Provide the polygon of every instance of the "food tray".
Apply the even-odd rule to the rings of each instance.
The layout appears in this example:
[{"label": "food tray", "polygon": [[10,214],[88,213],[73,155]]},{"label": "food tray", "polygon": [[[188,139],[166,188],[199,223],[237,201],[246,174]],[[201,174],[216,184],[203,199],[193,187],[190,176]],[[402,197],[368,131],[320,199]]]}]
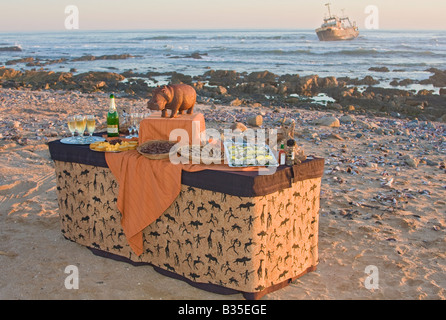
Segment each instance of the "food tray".
[{"label": "food tray", "polygon": [[184,153],[188,154],[188,158],[191,163],[196,164],[207,164],[211,163],[215,161],[222,163],[224,162],[224,153],[222,152],[220,153],[220,157],[216,158],[203,156],[202,153],[203,149],[207,147],[208,146],[192,145],[187,145],[179,147],[178,151],[177,151],[180,156],[183,156],[183,152]]},{"label": "food tray", "polygon": [[252,167],[256,166],[269,167],[278,167],[279,165],[277,159],[268,145],[263,145],[244,143],[235,143],[230,141],[224,142],[225,155],[227,162],[230,167]]},{"label": "food tray", "polygon": [[98,142],[90,144],[90,150],[98,152],[115,153],[117,153],[131,150],[135,150],[137,146],[137,143],[128,141],[121,141],[120,146],[121,144],[123,142],[127,142],[129,145],[127,149],[125,150],[100,150],[96,148],[96,146],[102,144],[106,144],[107,142],[105,141],[103,142]]}]

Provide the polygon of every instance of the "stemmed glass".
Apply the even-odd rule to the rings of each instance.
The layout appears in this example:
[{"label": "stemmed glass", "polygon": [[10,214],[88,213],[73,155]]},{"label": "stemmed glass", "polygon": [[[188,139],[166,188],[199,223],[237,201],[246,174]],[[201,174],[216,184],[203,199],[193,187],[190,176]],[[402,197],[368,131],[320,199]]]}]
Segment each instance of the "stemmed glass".
[{"label": "stemmed glass", "polygon": [[128,131],[129,129],[129,135],[125,138],[132,138],[134,137],[135,123],[135,113],[130,113],[130,117]]},{"label": "stemmed glass", "polygon": [[67,119],[68,128],[71,133],[71,141],[75,141],[76,140],[75,136],[76,128],[76,120],[74,116],[69,116]]},{"label": "stemmed glass", "polygon": [[91,141],[93,140],[93,134],[95,130],[95,125],[96,121],[95,120],[95,116],[93,115],[88,115],[86,118],[86,124],[87,130],[89,134],[88,140]]},{"label": "stemmed glass", "polygon": [[139,134],[140,122],[144,119],[150,116],[151,112],[140,113],[136,112],[132,112],[131,114],[130,112],[130,122],[128,130],[129,130],[129,135],[125,138],[130,138],[139,137]]},{"label": "stemmed glass", "polygon": [[135,137],[139,137],[139,133],[140,123],[143,119],[144,115],[143,113],[135,113],[135,117],[134,126],[136,133],[134,136]]},{"label": "stemmed glass", "polygon": [[86,120],[85,116],[79,116],[76,116],[76,132],[77,130],[79,137],[77,138],[81,141],[85,140],[84,139],[84,133],[86,129]]}]

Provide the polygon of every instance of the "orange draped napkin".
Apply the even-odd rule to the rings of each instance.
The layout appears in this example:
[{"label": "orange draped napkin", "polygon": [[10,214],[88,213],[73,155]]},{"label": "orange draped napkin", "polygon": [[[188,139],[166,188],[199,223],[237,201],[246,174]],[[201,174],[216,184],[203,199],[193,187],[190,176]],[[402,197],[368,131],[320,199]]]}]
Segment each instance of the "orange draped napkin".
[{"label": "orange draped napkin", "polygon": [[[139,145],[149,140],[167,140],[178,141],[177,138],[173,139],[169,139],[170,133],[176,129],[183,129],[188,134],[189,138],[188,144],[199,144],[200,133],[206,129],[205,120],[203,114],[199,113],[188,115],[190,114],[184,114],[176,118],[161,118],[161,112],[155,111],[148,117],[141,121],[139,133]],[[193,138],[198,141],[192,141]]]},{"label": "orange draped napkin", "polygon": [[181,176],[182,170],[193,172],[204,170],[245,171],[257,171],[259,167],[236,168],[232,168],[225,164],[213,164],[209,165],[193,164],[171,164],[170,159],[156,160],[150,160],[140,154],[136,150],[118,153],[105,153],[106,161],[111,171],[119,184],[119,191],[117,204],[118,208],[122,215],[121,222],[123,230],[132,249],[139,257],[143,252],[143,246],[142,231],[164,213],[174,201],[181,191]]}]

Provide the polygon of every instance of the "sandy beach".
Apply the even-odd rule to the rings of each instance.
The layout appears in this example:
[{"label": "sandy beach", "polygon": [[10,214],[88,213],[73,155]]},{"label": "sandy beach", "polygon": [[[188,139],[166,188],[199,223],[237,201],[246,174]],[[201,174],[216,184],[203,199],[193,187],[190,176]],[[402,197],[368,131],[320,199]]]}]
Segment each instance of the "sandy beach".
[{"label": "sandy beach", "polygon": [[[263,116],[263,127],[274,127],[282,117],[296,118],[296,140],[306,154],[325,158],[325,171],[322,182],[319,234],[319,263],[316,271],[303,276],[286,288],[267,295],[262,299],[330,299],[425,299],[429,300],[446,299],[446,124],[442,122],[373,116],[366,113],[356,113],[354,108],[327,111],[283,108],[275,106],[234,106],[200,102],[194,111],[204,113],[207,127],[228,128],[236,121],[246,124],[253,115]],[[108,105],[107,94],[52,90],[4,89],[0,90],[0,266],[0,300],[31,299],[243,299],[242,295],[223,296],[196,289],[183,282],[160,275],[148,266],[137,267],[93,255],[88,249],[65,239],[60,231],[54,167],[46,143],[69,135],[66,125],[66,116],[74,114],[95,114],[100,121],[99,128],[103,128]],[[80,279],[79,289],[66,290],[64,283],[66,277],[65,268],[70,265],[78,266]],[[141,107],[147,102],[144,98],[117,98],[117,105],[122,108]],[[378,271],[378,288],[367,289],[367,269],[371,265]],[[327,126],[335,117],[339,122],[339,126]]]}]

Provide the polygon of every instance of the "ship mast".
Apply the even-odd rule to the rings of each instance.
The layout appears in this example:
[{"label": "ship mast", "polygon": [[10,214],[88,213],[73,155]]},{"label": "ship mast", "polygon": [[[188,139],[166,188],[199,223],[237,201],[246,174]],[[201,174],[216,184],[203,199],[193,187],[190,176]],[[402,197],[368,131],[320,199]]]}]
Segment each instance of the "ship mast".
[{"label": "ship mast", "polygon": [[329,14],[329,18],[331,18],[332,17],[330,7],[331,3],[326,3],[325,6],[327,6]]}]

